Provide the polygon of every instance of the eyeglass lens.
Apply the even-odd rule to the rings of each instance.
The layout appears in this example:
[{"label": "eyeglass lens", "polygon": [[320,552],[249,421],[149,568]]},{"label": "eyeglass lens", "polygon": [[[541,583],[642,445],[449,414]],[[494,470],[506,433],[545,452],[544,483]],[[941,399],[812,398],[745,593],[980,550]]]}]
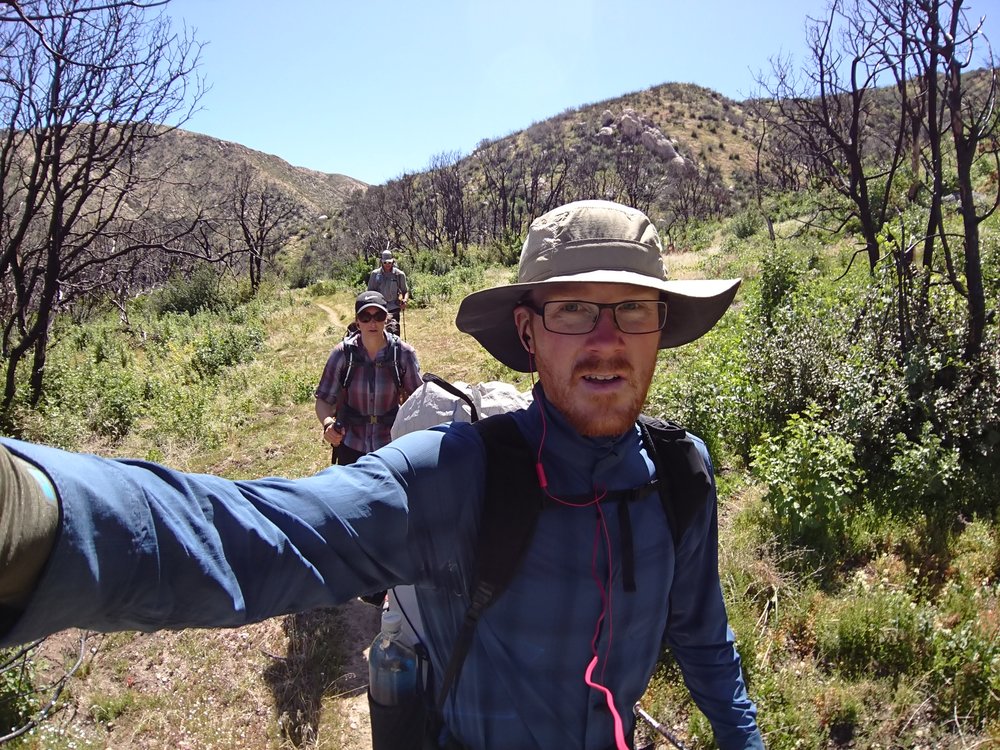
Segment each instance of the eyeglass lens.
[{"label": "eyeglass lens", "polygon": [[386,320],[387,314],[383,311],[379,310],[372,313],[368,313],[364,312],[358,313],[357,318],[360,323],[368,323],[373,319],[378,322],[382,322]]},{"label": "eyeglass lens", "polygon": [[651,333],[662,329],[666,319],[666,303],[659,300],[629,300],[617,303],[596,303],[578,300],[553,300],[545,303],[542,310],[543,322],[546,329],[554,333],[571,334],[585,334],[591,332],[596,326],[602,309],[608,308],[613,311],[613,317],[617,327],[623,332],[633,334]]}]

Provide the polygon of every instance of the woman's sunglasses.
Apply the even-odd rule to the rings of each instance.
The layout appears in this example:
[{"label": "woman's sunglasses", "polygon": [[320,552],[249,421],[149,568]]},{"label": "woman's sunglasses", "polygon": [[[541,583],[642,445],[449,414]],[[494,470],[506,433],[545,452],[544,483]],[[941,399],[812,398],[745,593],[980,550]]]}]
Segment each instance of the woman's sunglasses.
[{"label": "woman's sunglasses", "polygon": [[387,317],[387,313],[382,310],[377,310],[372,313],[361,312],[357,314],[357,320],[361,323],[367,323],[374,319],[376,322],[384,322]]}]

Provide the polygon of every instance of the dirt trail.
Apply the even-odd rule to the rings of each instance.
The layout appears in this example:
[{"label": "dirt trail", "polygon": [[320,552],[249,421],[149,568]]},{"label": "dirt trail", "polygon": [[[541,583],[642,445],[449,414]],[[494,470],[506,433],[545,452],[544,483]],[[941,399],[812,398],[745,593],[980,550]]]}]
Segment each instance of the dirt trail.
[{"label": "dirt trail", "polygon": [[[338,618],[343,629],[342,648],[344,659],[343,673],[336,683],[339,690],[326,706],[337,716],[331,723],[339,728],[337,740],[334,746],[349,750],[368,750],[371,746],[370,724],[367,701],[367,649],[378,631],[380,613],[375,607],[356,601],[337,608]],[[345,326],[342,316],[325,304],[317,302],[316,305],[326,313],[331,327]],[[319,736],[317,746],[326,746]]]},{"label": "dirt trail", "polygon": [[324,304],[316,302],[316,306],[323,310],[327,314],[330,324],[334,326],[340,325],[342,324],[341,317],[330,307]]}]

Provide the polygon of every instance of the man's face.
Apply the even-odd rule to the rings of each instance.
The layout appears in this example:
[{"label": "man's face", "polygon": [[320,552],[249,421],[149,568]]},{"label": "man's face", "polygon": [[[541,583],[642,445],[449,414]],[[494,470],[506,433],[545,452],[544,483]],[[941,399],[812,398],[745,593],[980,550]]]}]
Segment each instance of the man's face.
[{"label": "man's face", "polygon": [[[525,306],[514,310],[515,323],[519,332],[528,332],[540,380],[550,401],[581,434],[592,437],[620,435],[631,427],[641,410],[654,372],[660,333],[626,334],[617,328],[611,308],[601,309],[594,331],[576,335],[553,333],[545,328],[541,314]],[[579,300],[597,303],[617,303],[629,300],[654,300],[659,297],[655,291],[633,285],[593,283],[548,284],[533,293],[533,304],[540,310],[545,302],[556,300]]]},{"label": "man's face", "polygon": [[389,272],[393,269],[394,261],[382,261],[382,268],[384,272]]}]

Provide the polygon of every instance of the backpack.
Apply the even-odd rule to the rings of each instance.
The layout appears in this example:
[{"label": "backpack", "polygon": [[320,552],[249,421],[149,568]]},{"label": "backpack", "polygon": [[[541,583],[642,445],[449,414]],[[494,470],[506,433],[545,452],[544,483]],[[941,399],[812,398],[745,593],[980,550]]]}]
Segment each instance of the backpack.
[{"label": "backpack", "polygon": [[[439,716],[458,678],[481,615],[506,589],[515,576],[532,539],[537,521],[546,503],[535,472],[535,458],[510,414],[500,414],[475,423],[486,447],[487,459],[485,500],[479,535],[475,579],[469,607],[436,694],[435,708]],[[636,488],[608,492],[605,500],[626,503],[652,491],[657,491],[671,530],[675,547],[709,499],[711,484],[709,472],[695,442],[680,425],[640,415],[637,423],[645,448],[656,469],[656,479]],[[623,574],[625,591],[635,590],[634,568],[626,564]]]},{"label": "backpack", "polygon": [[[438,689],[428,664],[424,664],[426,693],[434,702],[433,709],[438,719],[457,681],[481,615],[501,595],[513,579],[530,544],[538,518],[546,503],[535,472],[535,458],[511,416],[501,411],[480,421],[473,397],[475,388],[460,389],[428,373],[416,394],[432,385],[452,396],[435,401],[434,414],[452,413],[466,416],[462,401],[469,405],[469,418],[455,421],[473,421],[486,447],[486,490],[478,543],[475,582],[470,593],[472,599]],[[654,463],[657,478],[640,487],[608,493],[608,500],[628,501],[655,490],[659,495],[676,546],[710,497],[711,477],[696,444],[681,426],[641,415],[637,422],[647,454]],[[422,623],[412,586],[398,586],[390,590],[389,607],[403,614],[404,641],[415,647],[419,655],[427,652],[421,641]],[[623,570],[625,590],[635,589],[634,570]],[[486,393],[512,388],[503,384],[487,384]],[[412,399],[416,411],[425,399]],[[415,425],[418,421],[412,417],[405,424]]]},{"label": "backpack", "polygon": [[[349,335],[343,339],[343,349],[346,359],[340,378],[340,385],[343,390],[347,389],[359,366],[376,367],[383,367],[387,364],[382,361],[374,361],[366,357],[362,359],[359,355],[359,335]],[[403,378],[407,369],[402,365],[400,357],[401,346],[399,337],[387,332],[386,336],[390,349],[390,360],[393,378],[398,390],[402,390]]]},{"label": "backpack", "polygon": [[[400,352],[402,348],[399,337],[391,333],[385,332],[390,350],[390,356],[388,364],[383,360],[373,360],[367,357],[361,357],[359,353],[360,334],[348,334],[343,340],[343,349],[345,356],[345,361],[340,373],[340,388],[335,407],[335,413],[338,420],[346,424],[364,423],[374,420],[381,424],[392,425],[397,415],[400,404],[406,401],[410,394],[403,388],[403,378],[407,370],[401,360]],[[367,415],[359,411],[347,402],[348,389],[358,367],[379,368],[390,366],[397,391],[396,406],[383,414],[379,415]]]}]

